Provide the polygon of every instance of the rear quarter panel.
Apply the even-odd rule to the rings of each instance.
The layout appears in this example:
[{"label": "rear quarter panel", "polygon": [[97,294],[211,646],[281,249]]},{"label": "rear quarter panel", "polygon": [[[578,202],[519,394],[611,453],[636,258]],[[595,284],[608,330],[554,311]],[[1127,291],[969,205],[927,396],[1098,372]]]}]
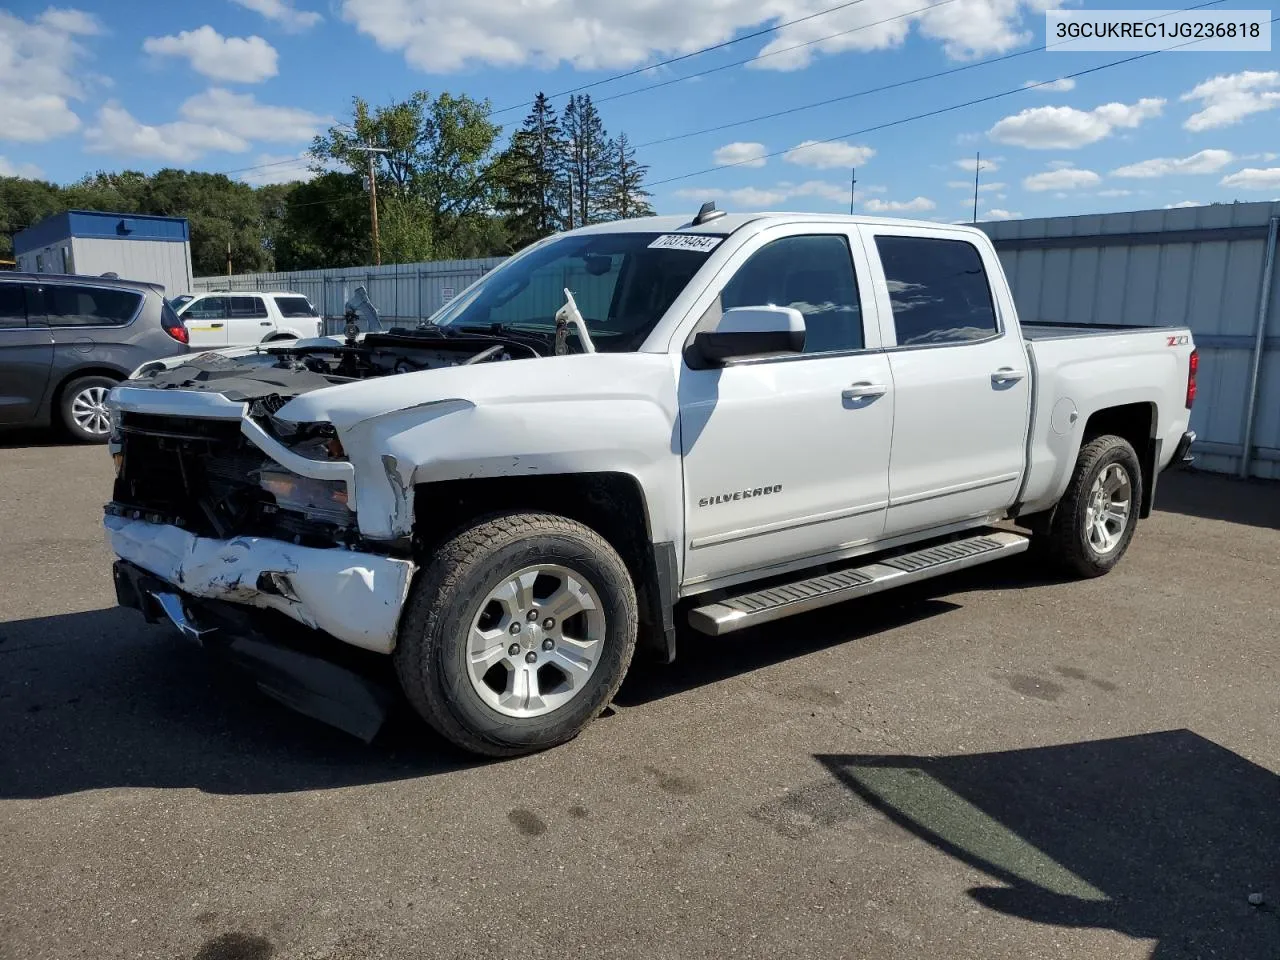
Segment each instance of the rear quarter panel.
[{"label": "rear quarter panel", "polygon": [[1071,477],[1090,416],[1105,409],[1135,403],[1153,404],[1155,410],[1152,438],[1162,440],[1158,470],[1168,465],[1180,437],[1188,428],[1190,412],[1185,404],[1189,359],[1194,344],[1188,329],[1162,329],[1033,340],[1027,344],[1033,365],[1036,388],[1029,448],[1029,467],[1022,499],[1024,514],[1046,509],[1059,501]]}]

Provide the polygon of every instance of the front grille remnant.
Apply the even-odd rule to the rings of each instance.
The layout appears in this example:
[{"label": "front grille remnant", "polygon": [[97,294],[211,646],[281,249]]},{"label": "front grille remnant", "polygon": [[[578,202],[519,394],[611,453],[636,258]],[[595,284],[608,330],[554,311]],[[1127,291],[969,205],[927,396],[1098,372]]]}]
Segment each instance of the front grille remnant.
[{"label": "front grille remnant", "polygon": [[241,535],[270,537],[313,546],[352,544],[358,539],[353,513],[348,524],[325,523],[278,507],[273,496],[258,484],[263,468],[282,469],[240,433],[239,422],[125,413],[121,418],[120,429],[123,464],[115,483],[109,512],[176,525],[197,535],[223,539]]}]

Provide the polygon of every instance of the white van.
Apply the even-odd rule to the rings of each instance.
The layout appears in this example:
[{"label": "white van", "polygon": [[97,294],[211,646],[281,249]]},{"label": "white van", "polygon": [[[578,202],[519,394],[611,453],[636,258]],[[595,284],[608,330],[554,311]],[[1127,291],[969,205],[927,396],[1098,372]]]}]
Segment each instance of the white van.
[{"label": "white van", "polygon": [[248,345],[271,340],[311,338],[324,335],[324,322],[319,312],[306,296],[297,293],[272,291],[237,292],[213,291],[181,296],[171,301],[175,310],[184,321],[190,336],[190,344],[193,349]]}]

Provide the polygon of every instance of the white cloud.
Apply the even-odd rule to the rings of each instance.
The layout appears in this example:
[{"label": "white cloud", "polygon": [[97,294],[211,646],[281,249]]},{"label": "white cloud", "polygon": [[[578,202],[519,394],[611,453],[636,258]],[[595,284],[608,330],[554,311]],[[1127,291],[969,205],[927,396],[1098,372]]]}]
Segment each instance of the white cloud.
[{"label": "white cloud", "polygon": [[694,201],[705,201],[709,199],[724,199],[738,207],[748,209],[758,209],[776,207],[789,199],[812,197],[847,206],[850,194],[848,186],[817,180],[809,180],[799,183],[782,181],[769,187],[749,187],[733,189],[709,188],[684,188],[674,192],[674,196]]},{"label": "white cloud", "polygon": [[869,147],[856,145],[841,141],[824,142],[804,140],[783,155],[788,163],[819,169],[847,168],[865,164],[875,155],[876,151]]},{"label": "white cloud", "polygon": [[1075,166],[1074,161],[1065,159],[1057,159],[1046,162],[1047,169],[1056,170],[1070,168]]},{"label": "white cloud", "polygon": [[1234,187],[1249,190],[1280,190],[1280,166],[1270,168],[1246,168],[1226,176],[1220,181],[1220,185],[1226,187]]},{"label": "white cloud", "polygon": [[713,160],[718,165],[735,165],[754,168],[764,166],[766,162],[764,156],[767,152],[765,145],[757,142],[733,142],[716,149],[713,154]]},{"label": "white cloud", "polygon": [[1198,207],[1204,205],[1201,201],[1185,200],[1176,203],[1164,205],[1164,209],[1174,209]]},{"label": "white cloud", "polygon": [[887,201],[874,198],[865,201],[863,205],[866,210],[872,213],[889,213],[918,212],[936,209],[936,203],[927,197],[918,196],[908,201]]},{"label": "white cloud", "polygon": [[86,151],[94,153],[103,153],[118,157],[155,159],[172,163],[190,163],[208,151],[242,152],[250,148],[246,141],[222,130],[205,124],[179,121],[157,125],[142,124],[117,102],[109,101],[99,109],[95,121],[85,131]]},{"label": "white cloud", "polygon": [[1074,89],[1076,85],[1076,81],[1073,78],[1065,77],[1046,82],[1034,81],[1028,81],[1022,85],[1025,88],[1030,88],[1045,93],[1068,92]]},{"label": "white cloud", "polygon": [[143,43],[143,51],[156,56],[175,56],[187,59],[196,72],[215,80],[248,83],[257,83],[276,75],[278,71],[278,54],[274,47],[261,37],[224,37],[208,24],[191,31],[183,31],[176,35],[146,38]]},{"label": "white cloud", "polygon": [[1101,181],[1101,177],[1093,171],[1073,168],[1062,168],[1027,176],[1022,182],[1023,188],[1029,191],[1038,192],[1053,190],[1060,191],[1078,189],[1095,185]]},{"label": "white cloud", "polygon": [[310,28],[322,22],[323,18],[318,12],[297,10],[288,0],[232,0],[237,4],[260,14],[267,19],[276,23],[289,32],[299,32]]},{"label": "white cloud", "polygon": [[992,208],[985,211],[980,219],[985,220],[1004,220],[1017,219],[1022,217],[1022,213],[1010,211],[999,208]]},{"label": "white cloud", "polygon": [[[551,67],[566,63],[580,70],[631,68],[659,56],[686,53],[729,39],[740,32],[813,14],[823,5],[811,0],[721,0],[715,3],[690,3],[686,0],[648,0],[644,3],[600,3],[583,0],[542,0],[536,3],[513,3],[508,0],[340,0],[341,16],[385,50],[401,52],[410,66],[428,72],[451,72],[473,65]],[[854,4],[779,30],[760,52],[771,55],[753,65],[761,69],[792,70],[805,68],[816,55],[899,48],[913,29],[927,39],[941,43],[949,57],[967,58],[1008,51],[1030,41],[1040,13],[1053,0],[977,0],[941,5],[922,13],[919,0],[879,0],[875,3]]]},{"label": "white cloud", "polygon": [[330,119],[299,108],[274,106],[258,103],[252,94],[237,94],[223,88],[213,87],[186,100],[180,107],[180,112],[185,120],[220,128],[236,136],[249,140],[287,143],[310,140]]},{"label": "white cloud", "polygon": [[1098,196],[1103,197],[1115,198],[1128,196],[1132,194],[1132,191],[1120,188],[1111,188],[1098,191]]},{"label": "white cloud", "polygon": [[98,21],[91,15],[80,10],[51,8],[32,20],[24,20],[0,8],[0,141],[40,142],[70,133],[79,127],[80,119],[67,101],[84,98],[82,79],[89,54],[81,39],[101,33]]},{"label": "white cloud", "polygon": [[1238,123],[1251,114],[1267,111],[1280,107],[1280,86],[1280,71],[1244,71],[1236,74],[1216,76],[1199,84],[1180,98],[1183,102],[1199,100],[1202,108],[1183,123],[1184,128],[1194,132],[1230,126]]},{"label": "white cloud", "polygon": [[1155,158],[1123,166],[1111,172],[1112,176],[1139,178],[1149,178],[1180,174],[1207,174],[1217,172],[1235,159],[1231,152],[1220,149],[1206,149],[1184,158]]},{"label": "white cloud", "polygon": [[983,171],[995,172],[1000,169],[999,164],[999,160],[1004,158],[979,160],[976,158],[966,158],[953,161],[955,166],[969,173],[974,173],[976,164]]},{"label": "white cloud", "polygon": [[255,161],[256,169],[244,170],[238,175],[238,179],[253,186],[280,184],[311,180],[317,175],[310,167],[312,160],[305,151],[296,155],[260,154]]},{"label": "white cloud", "polygon": [[1166,101],[1159,98],[1144,98],[1131,105],[1115,102],[1102,105],[1089,111],[1068,107],[1043,107],[1031,108],[1001,119],[987,133],[994,140],[1033,149],[1074,149],[1102,140],[1120,128],[1135,128],[1146,120],[1160,115]]},{"label": "white cloud", "polygon": [[[1008,186],[1006,182],[979,182],[979,192],[989,192],[1002,190]],[[962,189],[972,192],[974,184],[972,180],[965,181],[957,180],[947,181],[947,186],[956,189]]]},{"label": "white cloud", "polygon": [[1272,152],[1264,152],[1244,155],[1239,158],[1243,161],[1254,161],[1271,162],[1280,159],[1280,154]]},{"label": "white cloud", "polygon": [[16,163],[9,161],[6,156],[0,155],[0,176],[11,177],[21,177],[31,179],[41,178],[44,174],[40,167],[30,163]]}]

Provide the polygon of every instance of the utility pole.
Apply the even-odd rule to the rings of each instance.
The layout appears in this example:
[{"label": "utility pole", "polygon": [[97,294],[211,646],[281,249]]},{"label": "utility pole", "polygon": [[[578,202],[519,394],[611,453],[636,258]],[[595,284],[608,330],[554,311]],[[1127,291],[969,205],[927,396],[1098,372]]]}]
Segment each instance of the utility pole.
[{"label": "utility pole", "polygon": [[376,265],[381,265],[380,245],[376,193],[376,171],[374,154],[391,152],[386,148],[376,148],[369,144],[353,145],[352,150],[366,152],[368,159],[369,193],[370,197],[372,245]]},{"label": "utility pole", "polygon": [[851,167],[851,186],[850,205],[849,212],[851,216],[854,214],[854,206],[856,190],[856,167]]},{"label": "utility pole", "polygon": [[975,155],[974,199],[973,204],[973,223],[977,223],[979,184],[980,160],[980,150]]},{"label": "utility pole", "polygon": [[227,246],[227,273],[228,277],[232,276],[232,254],[231,241],[228,239]]}]

